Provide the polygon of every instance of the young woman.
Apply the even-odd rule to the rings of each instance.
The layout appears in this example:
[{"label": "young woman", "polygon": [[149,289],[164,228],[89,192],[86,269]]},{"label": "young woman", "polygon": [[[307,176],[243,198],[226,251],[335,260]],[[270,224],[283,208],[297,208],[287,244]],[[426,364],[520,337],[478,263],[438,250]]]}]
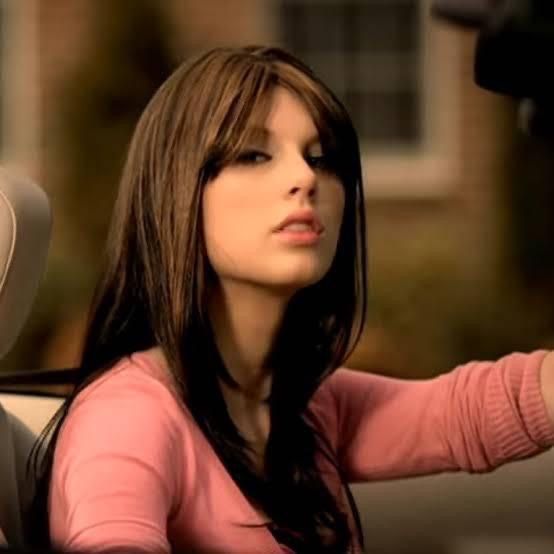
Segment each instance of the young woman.
[{"label": "young woman", "polygon": [[47,453],[34,452],[41,479],[36,502],[50,518],[46,525],[52,545],[63,550],[280,554],[361,552],[362,539],[348,483],[452,470],[486,471],[512,459],[533,455],[554,444],[554,359],[546,352],[510,355],[495,363],[469,363],[433,380],[407,382],[340,368],[360,334],[366,309],[365,230],[359,146],[354,128],[342,104],[301,62],[278,48],[216,49],[179,68],[158,91],[140,119],[130,146],[113,217],[103,274],[97,289],[81,363],[81,381],[52,426]]}]

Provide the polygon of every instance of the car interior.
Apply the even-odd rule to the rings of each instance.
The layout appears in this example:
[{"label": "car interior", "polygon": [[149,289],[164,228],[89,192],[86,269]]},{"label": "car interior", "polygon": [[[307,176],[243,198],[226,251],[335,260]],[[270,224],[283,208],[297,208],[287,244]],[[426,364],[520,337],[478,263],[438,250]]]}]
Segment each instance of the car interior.
[{"label": "car interior", "polygon": [[[368,551],[377,554],[544,554],[554,552],[554,453],[550,451],[535,458],[514,463],[485,475],[448,474],[354,485],[353,490],[360,513]],[[17,372],[0,372],[0,527],[10,547],[22,547],[27,542],[22,529],[33,527],[24,525],[23,507],[33,488],[26,472],[27,457],[35,439],[63,401],[63,390],[69,390],[73,371],[70,367],[39,370],[23,368]],[[51,223],[51,214],[47,197],[40,187],[30,181],[0,172],[0,356],[5,356],[14,343],[28,316],[46,264]]]}]

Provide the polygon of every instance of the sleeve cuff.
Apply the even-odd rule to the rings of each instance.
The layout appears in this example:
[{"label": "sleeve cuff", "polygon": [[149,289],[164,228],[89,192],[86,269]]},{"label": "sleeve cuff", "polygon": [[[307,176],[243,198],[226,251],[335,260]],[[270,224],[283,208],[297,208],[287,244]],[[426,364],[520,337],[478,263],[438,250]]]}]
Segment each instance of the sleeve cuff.
[{"label": "sleeve cuff", "polygon": [[[540,373],[542,362],[548,352],[541,349],[530,354],[515,353],[505,357],[501,362],[505,367],[494,384],[491,393],[494,398],[494,404],[498,407],[495,411],[494,417],[497,423],[498,435],[498,445],[505,459],[511,459],[529,456],[554,445],[554,423],[550,420],[541,390]],[[501,396],[506,397],[506,388],[509,388],[509,398],[514,399],[515,405],[499,401]],[[513,417],[514,410],[518,417]]]}]

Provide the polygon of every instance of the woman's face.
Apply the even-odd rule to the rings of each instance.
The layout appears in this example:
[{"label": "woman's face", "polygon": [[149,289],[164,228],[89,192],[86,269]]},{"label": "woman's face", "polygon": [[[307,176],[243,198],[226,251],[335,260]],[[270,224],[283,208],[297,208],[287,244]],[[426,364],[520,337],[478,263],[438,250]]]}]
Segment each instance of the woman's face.
[{"label": "woman's face", "polygon": [[323,277],[331,266],[336,250],[344,208],[344,189],[338,177],[327,170],[316,128],[310,115],[299,99],[285,89],[278,86],[274,92],[269,113],[263,128],[257,130],[242,152],[238,161],[226,167],[206,185],[203,197],[203,221],[208,256],[215,271],[221,280],[229,280],[294,291],[315,283]]}]

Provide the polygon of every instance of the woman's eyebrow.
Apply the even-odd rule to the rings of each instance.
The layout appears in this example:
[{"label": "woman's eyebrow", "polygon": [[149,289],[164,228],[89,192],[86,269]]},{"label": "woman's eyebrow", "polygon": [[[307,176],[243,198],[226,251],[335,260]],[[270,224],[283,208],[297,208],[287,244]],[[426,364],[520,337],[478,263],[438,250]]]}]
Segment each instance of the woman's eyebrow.
[{"label": "woman's eyebrow", "polygon": [[316,135],[312,135],[306,143],[307,147],[309,148],[315,146],[322,146],[321,141],[319,134],[314,134]]}]

